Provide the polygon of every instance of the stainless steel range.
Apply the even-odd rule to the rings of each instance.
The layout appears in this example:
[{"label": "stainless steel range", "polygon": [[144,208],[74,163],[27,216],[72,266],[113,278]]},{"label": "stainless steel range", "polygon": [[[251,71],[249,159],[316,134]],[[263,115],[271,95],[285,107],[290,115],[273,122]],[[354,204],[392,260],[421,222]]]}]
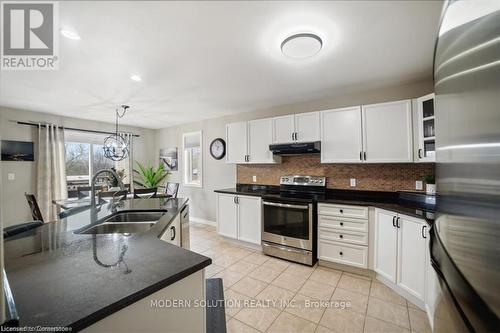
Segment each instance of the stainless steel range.
[{"label": "stainless steel range", "polygon": [[326,177],[292,175],[294,176],[281,176],[280,181],[280,193],[275,195],[264,195],[262,203],[262,246],[264,253],[285,259],[313,266],[317,259],[316,250],[316,199],[325,195],[326,187]]}]

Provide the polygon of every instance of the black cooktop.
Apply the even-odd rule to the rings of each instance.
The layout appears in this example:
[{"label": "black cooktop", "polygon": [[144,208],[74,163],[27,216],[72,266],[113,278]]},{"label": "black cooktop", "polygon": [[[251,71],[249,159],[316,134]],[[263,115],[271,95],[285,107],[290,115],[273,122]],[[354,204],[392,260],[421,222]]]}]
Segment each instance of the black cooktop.
[{"label": "black cooktop", "polygon": [[302,202],[313,203],[319,200],[323,200],[327,197],[325,193],[318,193],[286,191],[279,191],[281,192],[270,194],[272,193],[265,194],[261,196],[265,200],[279,201],[286,202]]}]

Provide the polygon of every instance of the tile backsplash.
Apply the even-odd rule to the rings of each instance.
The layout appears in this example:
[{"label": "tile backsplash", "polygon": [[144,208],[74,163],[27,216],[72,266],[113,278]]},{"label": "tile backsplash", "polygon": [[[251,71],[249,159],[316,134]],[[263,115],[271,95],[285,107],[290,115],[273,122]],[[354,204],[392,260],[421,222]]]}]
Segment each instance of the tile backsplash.
[{"label": "tile backsplash", "polygon": [[[327,187],[339,189],[376,190],[382,191],[415,190],[415,181],[423,179],[425,175],[431,174],[435,173],[435,163],[407,163],[385,164],[320,164],[320,155],[299,155],[295,156],[282,156],[282,164],[264,165],[237,165],[237,183],[248,184],[253,184],[253,176],[257,176],[257,182],[254,184],[275,185],[279,185],[279,178],[283,175],[308,175],[323,176],[327,177]],[[356,187],[350,187],[350,178],[356,178]]]}]

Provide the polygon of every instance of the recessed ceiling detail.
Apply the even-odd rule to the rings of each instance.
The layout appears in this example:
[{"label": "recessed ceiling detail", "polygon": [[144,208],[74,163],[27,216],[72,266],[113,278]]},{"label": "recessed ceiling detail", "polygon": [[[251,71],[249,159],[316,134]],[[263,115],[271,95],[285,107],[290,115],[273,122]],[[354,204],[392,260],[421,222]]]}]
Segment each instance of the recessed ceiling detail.
[{"label": "recessed ceiling detail", "polygon": [[299,33],[288,37],[281,43],[281,47],[282,53],[286,56],[293,58],[298,59],[308,58],[317,54],[321,49],[323,45],[323,42],[321,38],[315,34],[311,33]]},{"label": "recessed ceiling detail", "polygon": [[140,76],[136,74],[132,75],[131,74],[130,79],[137,82],[143,81],[142,80],[141,76]]},{"label": "recessed ceiling detail", "polygon": [[69,39],[76,40],[81,40],[81,38],[79,34],[74,31],[70,30],[63,29],[62,31],[61,29],[61,34],[65,37]]}]

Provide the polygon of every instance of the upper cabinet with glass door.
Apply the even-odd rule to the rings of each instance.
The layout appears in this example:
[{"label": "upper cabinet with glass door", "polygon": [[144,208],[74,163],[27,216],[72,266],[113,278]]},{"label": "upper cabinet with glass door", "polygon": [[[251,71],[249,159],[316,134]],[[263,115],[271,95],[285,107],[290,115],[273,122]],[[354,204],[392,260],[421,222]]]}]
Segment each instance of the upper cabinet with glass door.
[{"label": "upper cabinet with glass door", "polygon": [[432,93],[416,99],[417,109],[417,131],[418,135],[417,140],[417,161],[422,162],[435,162],[435,124],[434,101],[435,95]]}]

